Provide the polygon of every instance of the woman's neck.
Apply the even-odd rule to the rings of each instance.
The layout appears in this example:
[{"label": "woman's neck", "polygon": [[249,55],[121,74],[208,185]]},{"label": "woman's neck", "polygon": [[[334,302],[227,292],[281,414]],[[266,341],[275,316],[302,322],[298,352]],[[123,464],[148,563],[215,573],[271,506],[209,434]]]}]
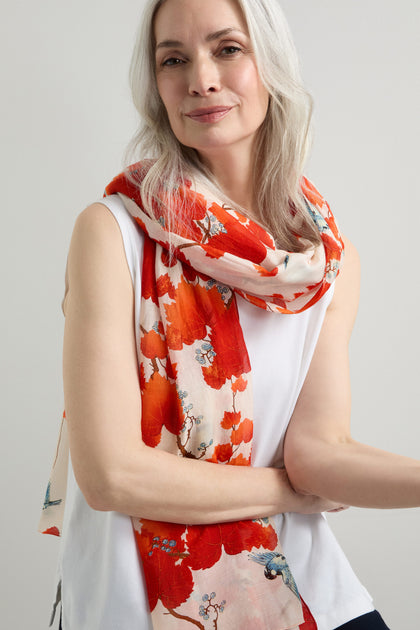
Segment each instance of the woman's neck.
[{"label": "woman's neck", "polygon": [[231,151],[226,151],[221,155],[217,155],[208,154],[202,158],[213,174],[223,192],[234,202],[246,210],[251,216],[254,212],[255,199],[254,190],[253,161],[250,152],[238,151],[234,156]]}]

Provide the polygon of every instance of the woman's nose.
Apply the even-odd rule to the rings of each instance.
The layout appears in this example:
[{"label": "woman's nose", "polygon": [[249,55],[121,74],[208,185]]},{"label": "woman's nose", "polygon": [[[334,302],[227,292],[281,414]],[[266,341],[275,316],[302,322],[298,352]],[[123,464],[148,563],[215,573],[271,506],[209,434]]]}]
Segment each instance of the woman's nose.
[{"label": "woman's nose", "polygon": [[220,91],[220,78],[218,70],[215,63],[210,59],[206,59],[198,59],[191,63],[189,77],[189,93],[192,95],[196,95],[203,96],[209,93]]}]

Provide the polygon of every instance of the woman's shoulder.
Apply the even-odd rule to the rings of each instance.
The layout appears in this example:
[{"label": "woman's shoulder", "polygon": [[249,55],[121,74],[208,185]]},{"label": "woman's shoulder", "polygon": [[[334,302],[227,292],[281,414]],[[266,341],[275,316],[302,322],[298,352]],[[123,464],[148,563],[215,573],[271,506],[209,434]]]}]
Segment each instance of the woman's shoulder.
[{"label": "woman's shoulder", "polygon": [[82,260],[85,271],[93,269],[100,265],[109,265],[110,260],[123,256],[122,237],[120,227],[115,215],[106,204],[99,201],[88,205],[77,217],[75,222],[70,245],[68,262],[78,267]]},{"label": "woman's shoulder", "polygon": [[100,244],[103,239],[107,240],[118,240],[120,230],[118,224],[117,220],[113,212],[111,212],[109,206],[101,201],[96,201],[88,206],[77,215],[75,222],[72,236],[71,247],[74,248],[81,247],[87,244]]},{"label": "woman's shoulder", "polygon": [[109,247],[108,241],[113,241],[121,254],[121,244],[123,244],[126,256],[132,253],[140,253],[144,236],[143,232],[135,218],[126,206],[124,199],[118,194],[110,194],[86,207],[77,217],[74,227],[72,239],[72,247],[77,248],[93,244],[97,247]]},{"label": "woman's shoulder", "polygon": [[75,221],[68,254],[66,273],[66,288],[62,308],[66,314],[69,297],[72,293],[85,304],[101,303],[101,296],[107,295],[111,287],[118,287],[118,292],[131,285],[131,280],[128,272],[122,233],[118,221],[107,205],[99,201],[91,204],[79,213]]}]

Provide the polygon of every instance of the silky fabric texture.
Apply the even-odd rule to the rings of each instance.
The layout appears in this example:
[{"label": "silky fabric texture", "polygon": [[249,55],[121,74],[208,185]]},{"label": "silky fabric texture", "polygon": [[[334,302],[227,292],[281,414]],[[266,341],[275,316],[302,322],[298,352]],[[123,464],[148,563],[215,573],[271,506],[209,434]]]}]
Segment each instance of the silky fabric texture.
[{"label": "silky fabric texture", "polygon": [[[140,353],[140,385],[142,396],[142,436],[145,444],[182,456],[219,464],[250,466],[253,430],[250,364],[239,320],[235,292],[256,306],[279,313],[298,313],[316,303],[330,286],[338,271],[343,244],[327,204],[307,180],[302,180],[302,191],[308,210],[321,235],[322,245],[309,247],[302,254],[277,250],[271,236],[257,224],[192,188],[190,182],[181,182],[176,190],[160,192],[161,206],[156,205],[157,216],[151,217],[145,210],[138,188],[124,172],[106,188],[106,194],[122,194],[127,208],[145,232]],[[204,629],[207,621],[215,628],[244,627],[285,629],[316,625],[300,595],[270,518],[211,525],[180,525],[133,518],[133,526],[144,570],[154,629],[182,628],[186,621]],[[166,228],[168,216],[163,209],[169,203],[182,210],[185,221],[169,234]],[[143,164],[131,166],[131,176],[143,177],[147,169]]]},{"label": "silky fabric texture", "polygon": [[[60,546],[58,580],[62,581],[64,630],[131,630],[138,627],[144,630],[149,627],[148,605],[130,517],[114,512],[96,512],[88,506],[76,482],[70,462],[65,516]],[[254,390],[252,466],[282,466],[283,440],[288,423],[311,361],[324,316],[333,294],[333,287],[313,307],[294,317],[282,316],[257,308],[238,296],[238,308],[243,332],[252,367]],[[357,579],[322,514],[305,515],[294,513],[286,513],[276,516],[276,531],[304,599],[308,604],[320,630],[332,630],[343,623],[373,609],[371,598]],[[141,281],[144,235],[124,206],[118,194],[104,198],[102,204],[114,215],[120,230],[134,291],[135,331],[140,331]],[[140,335],[136,333],[136,347],[140,346]]]}]

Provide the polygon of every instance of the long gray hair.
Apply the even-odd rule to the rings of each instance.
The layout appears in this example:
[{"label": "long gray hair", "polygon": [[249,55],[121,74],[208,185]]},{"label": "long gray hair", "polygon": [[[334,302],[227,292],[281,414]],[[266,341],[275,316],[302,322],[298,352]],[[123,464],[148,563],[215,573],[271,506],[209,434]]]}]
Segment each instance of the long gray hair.
[{"label": "long gray hair", "polygon": [[[280,247],[292,251],[302,251],[307,245],[297,235],[316,244],[320,242],[319,232],[309,216],[302,197],[300,183],[311,140],[312,98],[303,86],[296,52],[287,22],[277,0],[236,0],[241,8],[248,28],[252,47],[260,76],[270,96],[266,118],[257,133],[254,163],[254,187],[257,204],[255,211],[261,224],[271,233]],[[165,0],[149,0],[144,12],[133,53],[130,71],[130,81],[134,104],[140,115],[140,125],[127,150],[126,157],[127,164],[146,157],[157,160],[141,183],[142,199],[148,209],[152,209],[152,200],[158,201],[162,182],[171,189],[182,179],[187,178],[203,182],[222,201],[246,214],[246,209],[238,208],[219,188],[211,173],[202,163],[196,150],[182,145],[172,131],[166,111],[158,92],[155,74],[155,53],[154,20],[156,13]],[[178,207],[176,216],[167,208],[168,227],[182,220]]]}]

